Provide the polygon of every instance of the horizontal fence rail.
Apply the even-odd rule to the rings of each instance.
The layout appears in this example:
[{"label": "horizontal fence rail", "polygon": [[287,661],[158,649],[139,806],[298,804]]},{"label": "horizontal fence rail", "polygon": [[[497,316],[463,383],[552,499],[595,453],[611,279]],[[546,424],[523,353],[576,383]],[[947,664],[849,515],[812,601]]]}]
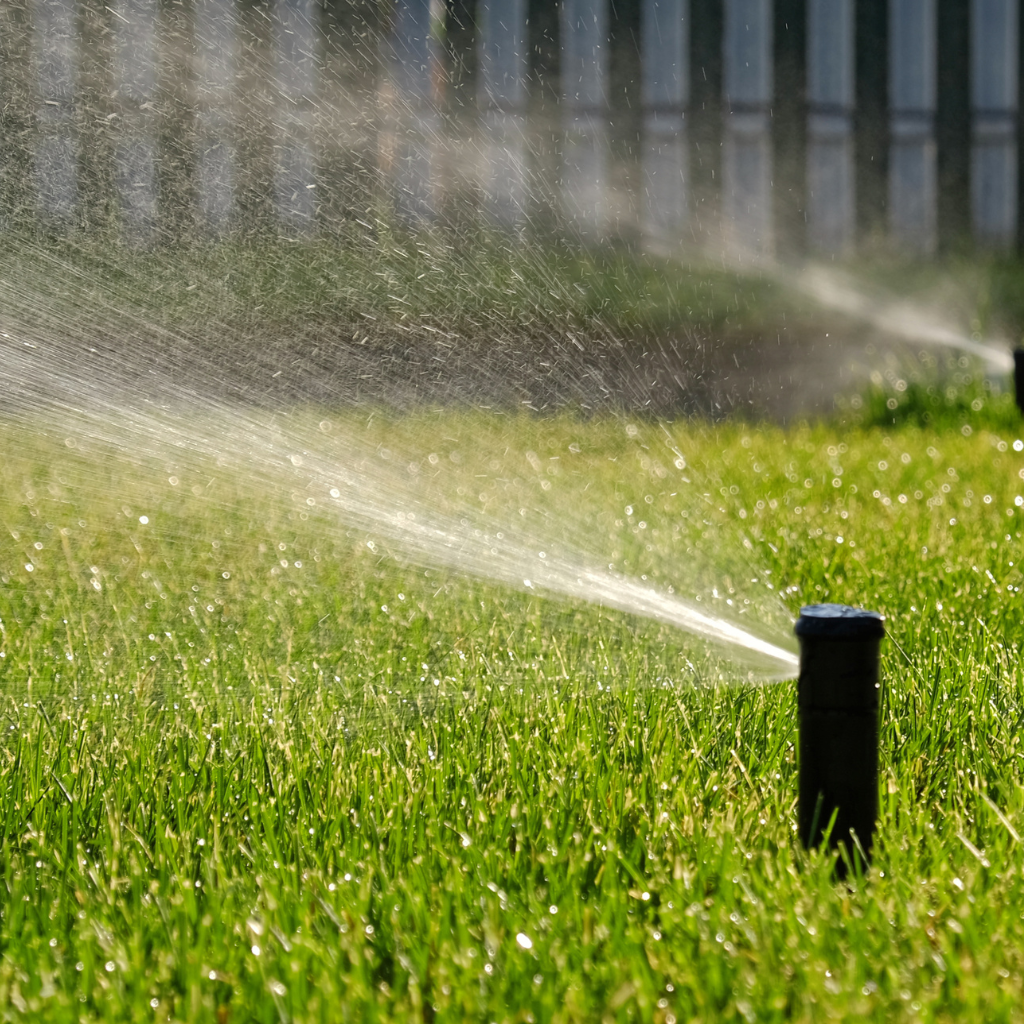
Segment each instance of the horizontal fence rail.
[{"label": "horizontal fence rail", "polygon": [[754,258],[802,251],[837,257],[878,243],[925,256],[948,244],[1013,249],[1021,241],[1019,128],[1021,27],[1018,0],[621,0],[563,0],[558,7],[535,0],[189,0],[0,0],[0,229],[37,224],[50,232],[113,227],[127,246],[147,246],[181,237],[213,238],[240,231],[270,231],[301,239],[384,216],[412,228],[471,217],[517,236],[535,228],[589,241],[632,239],[659,250],[711,245]]}]

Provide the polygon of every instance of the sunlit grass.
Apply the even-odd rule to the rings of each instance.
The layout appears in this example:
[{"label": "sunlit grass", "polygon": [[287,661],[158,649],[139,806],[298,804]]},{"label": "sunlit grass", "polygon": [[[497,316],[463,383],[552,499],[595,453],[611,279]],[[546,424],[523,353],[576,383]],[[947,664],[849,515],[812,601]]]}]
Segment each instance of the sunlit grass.
[{"label": "sunlit grass", "polygon": [[673,524],[704,508],[709,557],[768,570],[791,613],[808,600],[862,603],[890,617],[883,654],[882,813],[873,869],[865,880],[836,885],[825,857],[804,855],[795,839],[795,697],[793,685],[715,685],[715,661],[669,630],[581,604],[564,604],[389,559],[296,494],[282,502],[243,473],[134,460],[77,439],[9,426],[0,439],[0,693],[0,819],[4,894],[0,902],[0,1000],[5,1012],[57,1020],[545,1020],[1018,1019],[1024,987],[1021,746],[1021,544],[1024,444],[979,422],[973,430],[708,427],[424,414],[365,428],[402,455],[444,457],[449,490],[480,483],[500,454],[480,515],[502,515],[511,496],[540,510],[610,510],[577,532],[584,550],[618,542],[625,567],[667,587],[683,568]]}]

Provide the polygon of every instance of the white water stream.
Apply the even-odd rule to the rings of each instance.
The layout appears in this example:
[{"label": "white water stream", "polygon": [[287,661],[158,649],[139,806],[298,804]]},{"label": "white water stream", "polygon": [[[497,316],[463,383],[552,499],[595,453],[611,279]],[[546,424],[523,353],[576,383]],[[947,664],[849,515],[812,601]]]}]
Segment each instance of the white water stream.
[{"label": "white water stream", "polygon": [[6,371],[0,383],[0,399],[29,422],[102,445],[126,462],[187,457],[243,472],[255,486],[285,502],[287,493],[300,485],[311,503],[331,509],[340,525],[393,545],[403,559],[528,591],[594,603],[675,627],[714,645],[728,659],[763,678],[792,678],[799,662],[783,635],[775,642],[677,595],[611,568],[549,536],[508,528],[471,511],[459,515],[437,506],[395,464],[384,463],[356,437],[332,437],[330,446],[318,447],[308,433],[291,431],[284,421],[233,406],[194,406],[186,389],[156,378],[157,399],[144,402],[123,393],[86,364],[74,364],[58,344],[0,331],[0,358]]},{"label": "white water stream", "polygon": [[1007,345],[992,341],[980,341],[950,327],[944,320],[913,303],[880,301],[862,292],[850,281],[835,273],[813,265],[792,277],[779,271],[778,278],[826,308],[852,316],[891,336],[918,344],[946,348],[970,354],[981,360],[988,371],[1002,374],[1011,373],[1014,368],[1013,357]]}]

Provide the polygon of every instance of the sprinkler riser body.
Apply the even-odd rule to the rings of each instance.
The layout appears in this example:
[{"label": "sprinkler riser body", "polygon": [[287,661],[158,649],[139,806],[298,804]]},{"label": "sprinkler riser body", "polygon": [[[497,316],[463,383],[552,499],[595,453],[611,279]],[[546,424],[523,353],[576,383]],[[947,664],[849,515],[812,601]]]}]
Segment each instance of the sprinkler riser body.
[{"label": "sprinkler riser body", "polygon": [[832,606],[805,607],[796,628],[802,653],[798,688],[799,750],[798,828],[802,843],[809,848],[819,846],[827,830],[830,848],[845,847],[851,862],[856,859],[858,843],[864,855],[870,855],[878,813],[879,657],[883,628],[881,617],[849,608],[853,620],[814,617]]},{"label": "sprinkler riser body", "polygon": [[[878,811],[878,662],[880,641],[830,641],[810,638],[801,640],[801,670],[799,686],[799,832],[806,847],[817,846],[835,811],[837,816],[830,833],[831,844],[849,840],[851,829],[857,836],[866,853],[870,850]],[[823,689],[835,696],[838,706],[815,706],[803,693]],[[858,704],[848,699],[851,692],[868,699]]]}]

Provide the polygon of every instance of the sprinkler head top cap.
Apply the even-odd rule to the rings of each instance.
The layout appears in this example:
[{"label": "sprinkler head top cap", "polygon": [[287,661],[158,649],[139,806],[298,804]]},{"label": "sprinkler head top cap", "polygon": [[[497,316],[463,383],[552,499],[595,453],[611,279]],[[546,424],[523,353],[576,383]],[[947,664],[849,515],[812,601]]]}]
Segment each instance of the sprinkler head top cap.
[{"label": "sprinkler head top cap", "polygon": [[795,628],[801,650],[798,684],[798,703],[801,715],[830,714],[873,716],[877,711],[879,696],[879,651],[884,632],[884,619],[879,613],[837,604],[804,606]]},{"label": "sprinkler head top cap", "polygon": [[800,616],[795,625],[795,634],[799,637],[854,641],[881,639],[885,636],[885,619],[880,613],[840,604],[817,604],[802,607]]}]

